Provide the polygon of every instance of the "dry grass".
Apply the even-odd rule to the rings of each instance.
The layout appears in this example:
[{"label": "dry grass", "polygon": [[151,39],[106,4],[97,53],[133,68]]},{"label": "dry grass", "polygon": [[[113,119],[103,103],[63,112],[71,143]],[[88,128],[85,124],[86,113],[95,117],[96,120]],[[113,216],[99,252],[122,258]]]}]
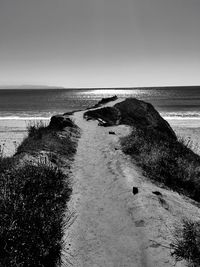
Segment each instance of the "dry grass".
[{"label": "dry grass", "polygon": [[174,235],[174,239],[172,243],[171,244],[172,253],[171,254],[174,258],[175,256],[176,261],[186,260],[188,264],[188,266],[199,267],[200,265],[200,222],[193,222],[189,220],[184,220],[182,226],[178,226],[175,230]]},{"label": "dry grass", "polygon": [[26,164],[25,166],[18,168],[6,168],[1,172],[0,177],[0,246],[1,250],[0,265],[3,266],[55,266],[60,257],[62,230],[63,213],[65,208],[66,202],[69,198],[71,192],[66,181],[66,176],[60,171],[52,166],[43,164],[35,165]]},{"label": "dry grass", "polygon": [[[196,154],[191,150],[192,146],[192,143],[186,139],[181,139],[177,140],[171,139],[155,131],[133,128],[132,133],[128,136],[121,139],[122,148],[125,153],[130,155],[144,171],[145,175],[154,181],[159,183],[179,192],[183,193],[197,201],[200,202],[200,156]],[[194,222],[186,220],[183,223],[182,227],[177,227],[174,234],[174,239],[171,245],[172,251],[171,255],[178,261],[182,260],[186,260],[189,266],[195,267],[200,266],[200,222]]]},{"label": "dry grass", "polygon": [[[17,156],[10,158],[0,158],[0,266],[11,267],[31,267],[35,266],[48,267],[55,267],[59,263],[62,245],[64,211],[71,192],[68,182],[68,176],[57,168],[57,160],[62,154],[67,159],[72,157],[76,151],[76,141],[72,141],[72,136],[78,133],[77,129],[69,129],[68,132],[64,131],[57,132],[49,129],[46,125],[39,123],[40,124],[30,125],[28,129],[28,136],[17,149]],[[49,160],[40,160],[38,164],[28,163],[18,166],[17,163],[21,153],[34,154],[42,150],[49,156]],[[70,167],[68,162],[66,167]]]},{"label": "dry grass", "polygon": [[24,139],[17,149],[16,154],[25,153],[34,154],[39,151],[43,151],[41,150],[47,151],[51,153],[55,153],[59,156],[60,155],[65,155],[68,157],[72,157],[76,151],[76,141],[73,141],[71,137],[75,134],[76,136],[78,131],[77,128],[70,128],[67,132],[67,130],[63,132],[61,131],[59,132],[55,130],[51,129],[42,122],[38,122],[40,123],[33,124],[28,126],[28,137]]},{"label": "dry grass", "polygon": [[147,176],[151,179],[157,182],[164,184],[172,189],[185,194],[197,201],[200,201],[200,157],[191,150],[184,142],[180,142],[166,137],[161,134],[152,130],[146,130],[133,128],[131,135],[122,139],[121,142],[123,151],[128,154],[135,159],[138,165],[141,166]]}]

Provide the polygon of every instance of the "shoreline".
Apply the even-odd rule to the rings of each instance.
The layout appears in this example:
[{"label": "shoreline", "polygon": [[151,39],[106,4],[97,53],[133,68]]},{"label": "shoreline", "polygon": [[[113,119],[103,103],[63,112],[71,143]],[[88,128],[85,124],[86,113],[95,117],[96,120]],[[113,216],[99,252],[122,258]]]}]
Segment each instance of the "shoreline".
[{"label": "shoreline", "polygon": [[[91,113],[95,108],[89,111],[84,110],[68,115],[54,116],[48,127],[42,125],[29,131],[29,137],[20,145],[14,157],[25,164],[39,161],[45,164],[49,162],[55,167],[60,167],[65,175],[70,185],[70,192],[71,200],[63,202],[61,215],[66,213],[66,217],[62,218],[63,225],[62,232],[63,236],[59,236],[62,245],[61,250],[61,266],[65,266],[65,261],[70,263],[74,266],[92,266],[97,264],[101,266],[113,266],[117,264],[129,266],[170,266],[174,265],[174,260],[168,254],[166,249],[162,244],[170,245],[173,237],[171,232],[175,222],[181,222],[181,218],[188,217],[196,219],[200,218],[199,210],[190,199],[174,191],[168,190],[157,185],[144,176],[141,169],[133,162],[128,154],[123,153],[121,138],[129,138],[130,128],[134,121],[125,122],[128,118],[129,113],[123,114],[123,98],[102,106],[104,110],[111,110],[114,104],[119,108],[121,116],[114,110],[116,115],[111,118],[109,128],[99,126],[101,115],[110,118],[109,113],[103,114],[98,113],[95,120],[86,120],[85,113]],[[176,142],[176,137],[167,124],[162,126],[161,132]],[[149,118],[147,113],[142,126],[147,127]],[[164,226],[166,221],[168,229]],[[185,266],[182,262],[179,266]],[[137,188],[137,193],[133,190]],[[118,117],[121,121],[120,125]],[[62,146],[66,143],[66,147]]]},{"label": "shoreline", "polygon": [[[50,118],[36,117],[11,117],[7,118],[3,117],[0,117],[0,147],[4,144],[4,151],[3,156],[11,156],[16,152],[16,147],[20,144],[27,135],[27,127],[31,122],[38,121],[43,121],[47,123],[50,121]],[[186,138],[190,138],[194,144],[198,143],[200,146],[200,118],[175,118],[177,119],[167,117],[163,117],[170,125],[179,136]],[[77,112],[76,110],[70,113]]]}]

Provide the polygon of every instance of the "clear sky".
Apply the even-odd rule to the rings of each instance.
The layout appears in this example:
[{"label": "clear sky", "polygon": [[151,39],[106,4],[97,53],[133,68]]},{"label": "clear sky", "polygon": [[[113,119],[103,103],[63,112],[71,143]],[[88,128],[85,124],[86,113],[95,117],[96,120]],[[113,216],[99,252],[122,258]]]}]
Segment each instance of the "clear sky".
[{"label": "clear sky", "polygon": [[13,85],[30,84],[55,85],[69,87],[110,87],[180,85],[200,85],[200,0],[194,0],[0,0],[0,85],[5,84]]}]

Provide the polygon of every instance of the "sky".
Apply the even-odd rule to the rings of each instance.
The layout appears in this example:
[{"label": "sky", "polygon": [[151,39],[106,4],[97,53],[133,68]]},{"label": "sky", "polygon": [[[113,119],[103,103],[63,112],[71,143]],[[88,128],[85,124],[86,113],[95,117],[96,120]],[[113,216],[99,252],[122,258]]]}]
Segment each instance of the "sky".
[{"label": "sky", "polygon": [[16,85],[25,84],[73,87],[127,87],[185,85],[200,85],[200,0],[194,0],[0,0],[0,85]]}]

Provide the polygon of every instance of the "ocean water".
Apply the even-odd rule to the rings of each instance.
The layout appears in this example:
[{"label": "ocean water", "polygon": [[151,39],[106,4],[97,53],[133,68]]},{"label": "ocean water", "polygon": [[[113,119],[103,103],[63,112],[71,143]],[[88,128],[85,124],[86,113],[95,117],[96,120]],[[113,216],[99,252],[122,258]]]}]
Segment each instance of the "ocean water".
[{"label": "ocean water", "polygon": [[[55,114],[63,113],[74,110],[84,109],[95,104],[104,97],[109,97],[115,95],[119,97],[134,97],[152,103],[164,118],[170,123],[172,127],[199,129],[190,137],[196,142],[200,143],[199,138],[200,134],[200,87],[181,87],[177,88],[147,88],[141,89],[137,88],[129,89],[98,89],[94,90],[88,89],[81,90],[51,89],[40,89],[7,90],[9,89],[0,90],[0,154],[3,150],[4,155],[9,156],[15,153],[16,147],[20,144],[27,133],[27,127],[32,121],[41,120],[48,122],[51,116]],[[190,135],[191,131],[186,134],[190,136]]]},{"label": "ocean water", "polygon": [[39,90],[33,89],[13,90],[4,89],[6,90],[0,90],[0,120],[16,119],[38,119],[49,118],[54,114],[63,113],[68,111],[86,108],[94,104],[102,98],[116,95],[120,97],[134,97],[152,103],[161,114],[163,116],[167,118],[180,119],[180,118],[185,119],[189,118],[196,119],[200,118],[200,87],[176,87],[174,88],[149,88],[139,89],[135,88],[131,89],[103,89],[105,90],[98,89],[94,90],[88,89],[81,90],[77,89],[43,89]]}]

